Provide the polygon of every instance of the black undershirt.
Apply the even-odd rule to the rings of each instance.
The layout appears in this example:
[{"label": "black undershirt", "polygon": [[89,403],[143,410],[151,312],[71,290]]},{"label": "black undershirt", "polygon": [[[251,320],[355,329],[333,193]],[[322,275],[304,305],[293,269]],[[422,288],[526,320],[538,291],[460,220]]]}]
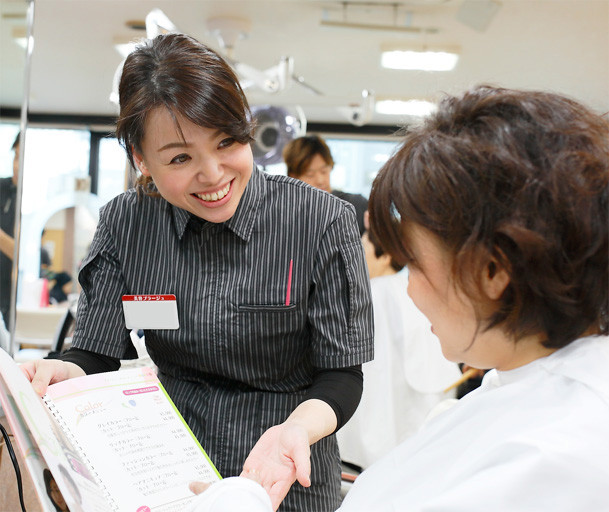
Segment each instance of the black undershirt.
[{"label": "black undershirt", "polygon": [[[306,393],[304,400],[318,399],[328,403],[335,413],[337,420],[337,430],[341,428],[353,415],[360,401],[363,389],[363,376],[361,365],[351,366],[352,367],[322,370],[318,370],[314,376],[312,384]],[[73,363],[81,367],[86,374],[91,374],[118,370],[121,364],[119,359],[76,348],[72,348],[58,356],[61,360]]]}]

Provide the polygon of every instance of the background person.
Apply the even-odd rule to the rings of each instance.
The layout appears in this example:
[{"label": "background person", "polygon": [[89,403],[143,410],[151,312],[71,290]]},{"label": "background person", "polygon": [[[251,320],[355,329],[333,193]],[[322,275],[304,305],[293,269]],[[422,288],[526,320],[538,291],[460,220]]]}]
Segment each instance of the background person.
[{"label": "background person", "polygon": [[[478,368],[490,368],[481,386],[426,423],[421,430],[359,476],[340,507],[340,512],[407,510],[411,512],[442,510],[454,512],[487,511],[511,512],[523,510],[563,512],[609,510],[609,442],[609,296],[609,122],[573,100],[552,93],[509,90],[484,86],[444,100],[422,126],[409,131],[399,151],[387,162],[375,180],[370,199],[371,227],[393,258],[409,267],[408,294],[430,321],[446,358]],[[240,497],[243,508],[232,509],[259,512],[265,508],[249,506],[249,495],[262,495],[261,487],[236,477],[212,485],[212,499],[201,496],[196,512],[225,511],[222,493],[229,493],[233,505]]]},{"label": "background person", "polygon": [[373,233],[367,231],[361,236],[370,277],[375,329],[375,359],[363,365],[364,389],[360,403],[352,418],[337,434],[337,438],[342,460],[360,468],[367,468],[418,430],[434,407],[446,399],[454,398],[455,392],[444,393],[444,389],[462,377],[458,365],[445,359],[429,322],[416,307],[407,293],[408,270],[393,260],[380,246]]},{"label": "background person", "polygon": [[368,200],[360,194],[354,194],[332,189],[330,185],[330,175],[334,165],[334,161],[327,143],[317,135],[308,135],[291,140],[283,148],[283,158],[287,167],[287,175],[305,182],[312,186],[330,193],[352,204],[355,208],[360,235],[365,232],[364,215],[368,207]]},{"label": "background person", "polygon": [[169,294],[176,295],[179,329],[144,329],[146,346],[165,388],[222,475],[257,474],[277,507],[296,479],[280,510],[334,511],[341,497],[339,455],[334,432],[350,417],[360,398],[362,385],[361,364],[372,357],[372,313],[368,279],[354,213],[344,202],[289,177],[268,175],[254,167],[252,152],[253,127],[247,101],[230,66],[214,51],[186,35],[169,34],[145,43],[126,58],[119,87],[120,109],[116,132],[130,160],[142,173],[137,188],[115,198],[101,210],[97,232],[78,275],[82,287],[71,349],[56,359],[23,364],[22,368],[40,395],[49,383],[88,373],[118,369],[121,359],[136,358],[121,306],[122,295]]},{"label": "background person", "polygon": [[9,320],[12,285],[12,280],[11,276],[14,253],[14,233],[16,206],[16,195],[19,172],[20,134],[17,135],[12,145],[14,153],[13,164],[13,173],[12,177],[0,178],[0,311],[7,329]]}]

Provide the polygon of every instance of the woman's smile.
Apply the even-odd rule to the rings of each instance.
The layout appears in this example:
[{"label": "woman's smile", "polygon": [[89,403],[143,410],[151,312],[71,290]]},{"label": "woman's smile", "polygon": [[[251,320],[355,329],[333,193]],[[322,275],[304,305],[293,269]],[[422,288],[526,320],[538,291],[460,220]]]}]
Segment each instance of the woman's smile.
[{"label": "woman's smile", "polygon": [[224,186],[218,190],[213,192],[209,192],[193,193],[192,195],[194,196],[204,204],[209,207],[215,207],[220,206],[224,204],[230,200],[233,180],[232,180]]}]

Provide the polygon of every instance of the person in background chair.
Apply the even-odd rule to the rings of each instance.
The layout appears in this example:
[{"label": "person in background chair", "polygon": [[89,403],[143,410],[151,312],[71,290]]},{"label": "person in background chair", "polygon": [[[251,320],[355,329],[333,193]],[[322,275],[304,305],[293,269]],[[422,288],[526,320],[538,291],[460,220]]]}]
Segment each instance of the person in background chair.
[{"label": "person in background chair", "polygon": [[360,194],[354,194],[332,189],[330,185],[330,175],[334,165],[334,161],[327,143],[317,135],[308,135],[288,141],[283,150],[283,158],[287,167],[287,175],[305,182],[312,186],[333,194],[337,197],[352,204],[355,209],[360,235],[365,232],[364,216],[368,206],[368,200]]},{"label": "person in background chair", "polygon": [[12,271],[14,252],[14,234],[16,198],[17,185],[19,174],[20,134],[18,133],[12,145],[12,150],[14,151],[13,166],[13,173],[12,177],[0,178],[0,309],[6,328],[8,328],[12,283]]}]

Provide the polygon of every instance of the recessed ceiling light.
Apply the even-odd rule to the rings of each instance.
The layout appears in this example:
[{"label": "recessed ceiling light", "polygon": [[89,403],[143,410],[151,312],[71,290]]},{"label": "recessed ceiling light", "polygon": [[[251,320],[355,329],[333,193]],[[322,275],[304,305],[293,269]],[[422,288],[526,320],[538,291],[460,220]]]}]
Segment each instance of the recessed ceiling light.
[{"label": "recessed ceiling light", "polygon": [[378,100],[375,105],[376,112],[380,114],[417,116],[419,117],[428,115],[434,112],[437,108],[434,103],[424,100],[417,100],[413,99],[409,100],[385,99],[387,100]]},{"label": "recessed ceiling light", "polygon": [[449,71],[455,68],[459,58],[457,53],[445,51],[435,51],[427,50],[423,51],[405,50],[388,50],[381,53],[381,66],[391,69],[408,70],[441,71]]}]

